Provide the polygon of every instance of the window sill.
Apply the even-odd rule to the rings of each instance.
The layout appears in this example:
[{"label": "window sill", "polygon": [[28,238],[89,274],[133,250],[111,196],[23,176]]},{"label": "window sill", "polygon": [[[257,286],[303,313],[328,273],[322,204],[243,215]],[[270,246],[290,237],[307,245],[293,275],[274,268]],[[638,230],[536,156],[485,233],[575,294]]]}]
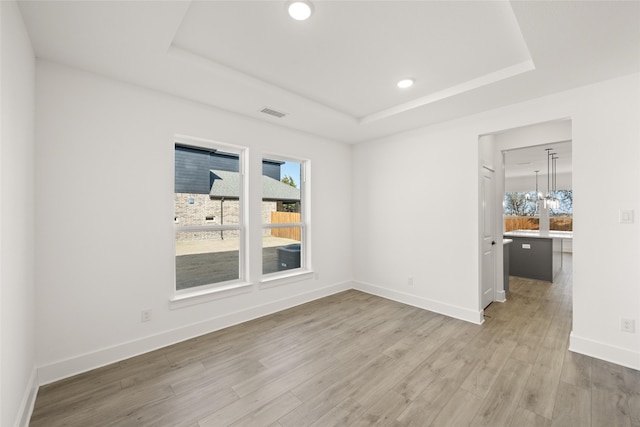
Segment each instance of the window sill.
[{"label": "window sill", "polygon": [[263,277],[259,285],[260,289],[266,289],[292,283],[310,279],[313,277],[314,272],[311,270],[304,270],[300,271],[290,272],[280,274],[276,274],[272,276]]},{"label": "window sill", "polygon": [[208,289],[196,290],[175,295],[169,300],[169,309],[176,309],[231,297],[251,292],[253,285],[252,283],[243,282],[243,283],[232,284]]}]

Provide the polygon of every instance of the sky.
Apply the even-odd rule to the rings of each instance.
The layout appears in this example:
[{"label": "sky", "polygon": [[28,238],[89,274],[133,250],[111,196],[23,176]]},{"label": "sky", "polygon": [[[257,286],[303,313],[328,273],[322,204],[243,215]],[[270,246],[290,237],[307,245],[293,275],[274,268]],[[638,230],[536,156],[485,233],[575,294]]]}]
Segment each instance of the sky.
[{"label": "sky", "polygon": [[296,184],[297,188],[300,188],[300,163],[294,162],[285,162],[281,167],[281,180],[285,175],[291,176],[294,180]]}]

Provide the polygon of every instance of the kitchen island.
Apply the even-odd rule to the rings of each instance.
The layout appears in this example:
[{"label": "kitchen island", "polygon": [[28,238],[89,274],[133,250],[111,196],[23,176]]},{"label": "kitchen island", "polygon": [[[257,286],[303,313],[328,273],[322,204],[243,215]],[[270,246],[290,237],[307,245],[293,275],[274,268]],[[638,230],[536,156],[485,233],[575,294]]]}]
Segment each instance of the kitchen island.
[{"label": "kitchen island", "polygon": [[513,243],[507,246],[509,251],[509,275],[552,282],[556,276],[562,269],[563,240],[572,239],[572,232],[567,231],[516,230],[504,233],[504,238],[512,239]]}]

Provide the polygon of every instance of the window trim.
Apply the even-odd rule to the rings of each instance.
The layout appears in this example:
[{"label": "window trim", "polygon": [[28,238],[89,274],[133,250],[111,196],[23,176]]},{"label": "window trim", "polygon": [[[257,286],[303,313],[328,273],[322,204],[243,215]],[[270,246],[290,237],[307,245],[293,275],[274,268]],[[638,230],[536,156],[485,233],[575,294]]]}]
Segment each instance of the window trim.
[{"label": "window trim", "polygon": [[[173,219],[173,252],[174,256],[172,288],[171,296],[169,301],[171,309],[196,304],[249,292],[253,284],[249,282],[248,260],[249,240],[249,229],[248,210],[246,195],[249,194],[248,187],[248,180],[246,174],[249,149],[245,147],[218,141],[182,135],[174,135],[173,142],[173,162],[175,166],[175,145],[180,145],[208,150],[217,150],[238,154],[239,164],[238,171],[240,179],[240,185],[238,198],[239,202],[239,224],[209,224],[189,226],[182,226]],[[211,283],[184,289],[177,290],[177,276],[175,259],[176,249],[176,234],[180,232],[201,231],[237,230],[240,234],[239,241],[239,254],[238,279]],[[173,186],[172,197],[175,197],[175,167],[174,165]]]},{"label": "window trim", "polygon": [[[295,162],[300,164],[300,222],[271,224],[260,223],[261,236],[265,229],[284,228],[300,227],[301,237],[301,266],[298,268],[264,274],[262,271],[262,258],[261,256],[260,289],[264,289],[295,282],[309,278],[313,276],[311,250],[311,239],[310,214],[311,210],[310,185],[310,160],[271,153],[262,153],[261,162],[265,159],[289,162]],[[264,201],[261,193],[260,204]],[[261,253],[264,248],[261,244]]]}]

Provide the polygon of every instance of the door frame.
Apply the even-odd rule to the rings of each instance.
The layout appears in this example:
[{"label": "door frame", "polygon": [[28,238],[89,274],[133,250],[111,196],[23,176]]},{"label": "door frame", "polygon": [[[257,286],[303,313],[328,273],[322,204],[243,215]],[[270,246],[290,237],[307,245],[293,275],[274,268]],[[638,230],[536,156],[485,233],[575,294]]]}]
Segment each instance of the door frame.
[{"label": "door frame", "polygon": [[[494,302],[506,302],[506,293],[504,289],[503,252],[502,236],[504,231],[504,213],[503,200],[505,189],[505,152],[510,150],[559,142],[567,140],[564,130],[554,127],[547,130],[546,126],[561,122],[569,122],[569,139],[573,140],[574,135],[571,126],[573,118],[568,116],[555,118],[550,120],[527,123],[478,135],[478,216],[478,305],[480,312],[484,314],[482,303],[482,218],[480,210],[482,209],[480,197],[482,189],[482,167],[487,166],[495,171],[495,225],[494,232],[497,238],[495,268],[495,287]],[[494,138],[498,135],[502,135],[509,132],[527,129],[535,129],[536,135],[535,139],[521,137],[522,141],[506,144]]]}]

